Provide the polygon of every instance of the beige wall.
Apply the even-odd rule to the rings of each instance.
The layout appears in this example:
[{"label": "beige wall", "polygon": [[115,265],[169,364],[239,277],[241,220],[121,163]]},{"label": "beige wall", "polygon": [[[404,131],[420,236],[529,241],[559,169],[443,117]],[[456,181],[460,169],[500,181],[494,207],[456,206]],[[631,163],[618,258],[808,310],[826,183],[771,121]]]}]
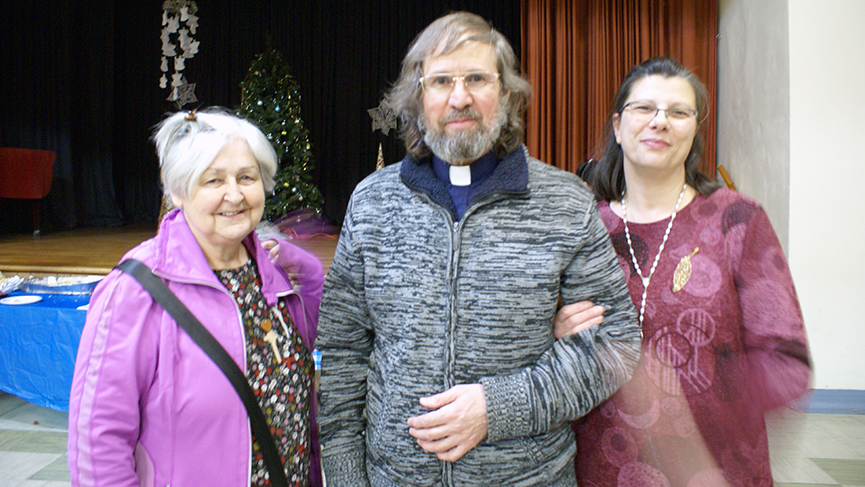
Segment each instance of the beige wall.
[{"label": "beige wall", "polygon": [[759,201],[765,208],[784,249],[788,251],[788,232],[790,155],[789,86],[787,0],[720,0],[718,4],[719,20],[718,61],[718,163],[725,167],[739,190]]},{"label": "beige wall", "polygon": [[865,249],[865,224],[862,217],[865,206],[865,154],[860,147],[865,139],[865,32],[860,25],[865,18],[865,0],[719,0],[719,163],[726,165],[741,192],[754,197],[764,205],[787,252],[806,323],[815,369],[814,388],[865,390],[865,305]]}]

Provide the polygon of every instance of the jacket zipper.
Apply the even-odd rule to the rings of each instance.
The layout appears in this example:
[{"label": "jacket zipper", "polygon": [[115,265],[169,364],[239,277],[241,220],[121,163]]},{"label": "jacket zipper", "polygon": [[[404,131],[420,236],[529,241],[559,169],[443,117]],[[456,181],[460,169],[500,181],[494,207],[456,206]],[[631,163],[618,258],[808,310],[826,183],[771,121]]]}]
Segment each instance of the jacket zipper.
[{"label": "jacket zipper", "polygon": [[[459,263],[461,243],[460,232],[466,219],[479,208],[505,198],[507,195],[519,197],[524,192],[497,192],[484,196],[466,209],[461,220],[453,221],[453,217],[449,211],[437,202],[426,192],[419,188],[410,187],[448,220],[452,220],[451,248],[448,273],[449,285],[449,319],[446,342],[446,359],[444,375],[444,390],[438,392],[443,392],[454,386],[455,344],[455,333],[457,321],[457,311],[458,307],[456,282],[457,270]],[[442,483],[447,486],[453,486],[453,462],[442,461]]]}]

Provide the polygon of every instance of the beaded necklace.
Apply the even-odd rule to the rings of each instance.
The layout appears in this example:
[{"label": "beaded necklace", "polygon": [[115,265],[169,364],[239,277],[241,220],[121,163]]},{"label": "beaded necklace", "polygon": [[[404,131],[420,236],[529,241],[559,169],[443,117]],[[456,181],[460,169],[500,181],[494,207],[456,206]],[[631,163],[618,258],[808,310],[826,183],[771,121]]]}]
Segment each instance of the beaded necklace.
[{"label": "beaded necklace", "polygon": [[642,334],[642,327],[646,303],[647,291],[651,278],[654,273],[666,242],[668,238],[675,218],[683,198],[687,184],[686,182],[681,191],[676,204],[673,210],[667,227],[657,254],[655,257],[648,276],[644,277],[635,256],[629,232],[627,218],[627,204],[623,194],[621,201],[623,209],[622,219],[623,219],[626,238],[629,250],[635,269],[640,277],[644,288],[642,295],[639,317],[639,321]]}]

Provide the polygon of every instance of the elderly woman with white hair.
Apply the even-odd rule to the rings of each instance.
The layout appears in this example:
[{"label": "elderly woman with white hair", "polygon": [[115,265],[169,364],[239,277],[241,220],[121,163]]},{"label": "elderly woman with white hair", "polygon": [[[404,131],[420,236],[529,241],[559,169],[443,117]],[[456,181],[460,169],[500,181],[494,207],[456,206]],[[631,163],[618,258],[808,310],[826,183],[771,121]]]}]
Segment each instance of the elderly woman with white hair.
[{"label": "elderly woman with white hair", "polygon": [[[164,189],[176,208],[165,216],[155,237],[132,249],[123,259],[135,259],[147,265],[210,332],[246,376],[277,445],[289,485],[320,485],[312,358],[323,280],[323,267],[316,257],[286,242],[265,247],[254,232],[263,215],[265,196],[273,187],[278,157],[258,127],[222,109],[210,109],[195,113],[176,113],[163,120],[154,135]],[[115,269],[94,290],[80,344],[70,398],[68,456],[72,485],[136,486],[193,485],[249,486],[269,484],[269,476],[241,398],[214,362],[132,276]],[[286,269],[298,276],[293,284]]]}]

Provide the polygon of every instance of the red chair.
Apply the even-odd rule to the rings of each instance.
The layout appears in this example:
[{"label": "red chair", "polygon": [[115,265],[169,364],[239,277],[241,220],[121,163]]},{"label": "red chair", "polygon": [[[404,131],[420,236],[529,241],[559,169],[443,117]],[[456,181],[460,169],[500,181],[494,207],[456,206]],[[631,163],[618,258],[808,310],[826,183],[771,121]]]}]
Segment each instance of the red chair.
[{"label": "red chair", "polygon": [[56,156],[54,151],[15,148],[0,148],[0,198],[33,199],[33,209],[34,236],[40,233],[41,213],[41,200],[50,192],[53,176],[53,166]]}]

